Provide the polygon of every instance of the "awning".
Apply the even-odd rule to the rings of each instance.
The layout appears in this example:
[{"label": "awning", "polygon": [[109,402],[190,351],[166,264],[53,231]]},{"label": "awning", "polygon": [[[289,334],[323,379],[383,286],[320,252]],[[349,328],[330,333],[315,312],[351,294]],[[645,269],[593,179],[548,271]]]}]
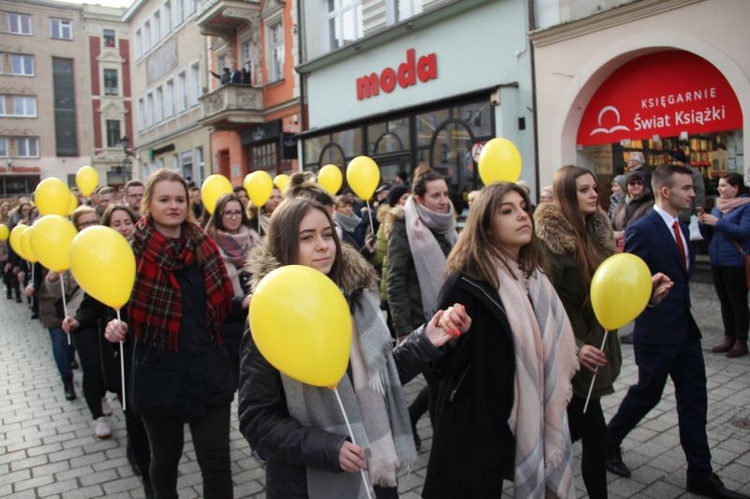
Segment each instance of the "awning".
[{"label": "awning", "polygon": [[624,140],[650,139],[654,137],[675,137],[685,133],[689,135],[738,129],[742,128],[742,113],[737,97],[726,79],[711,63],[700,57],[685,51],[669,50],[646,55],[630,61],[614,72],[599,88],[590,101],[583,115],[578,131],[577,144],[584,146],[620,142]]}]

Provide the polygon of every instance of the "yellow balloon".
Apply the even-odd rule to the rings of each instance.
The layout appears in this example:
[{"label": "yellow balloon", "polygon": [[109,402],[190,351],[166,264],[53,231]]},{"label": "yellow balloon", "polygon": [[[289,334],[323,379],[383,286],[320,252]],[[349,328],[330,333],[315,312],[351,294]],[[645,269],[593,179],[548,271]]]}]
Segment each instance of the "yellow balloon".
[{"label": "yellow balloon", "polygon": [[1,224],[0,227],[0,241],[5,241],[9,238],[10,232],[10,231],[7,225]]},{"label": "yellow balloon", "polygon": [[31,238],[31,247],[41,264],[50,270],[57,272],[62,272],[68,270],[70,266],[69,250],[73,239],[77,233],[76,229],[70,220],[58,215],[46,215],[35,222]]},{"label": "yellow balloon", "polygon": [[28,261],[32,263],[38,262],[38,259],[35,254],[31,246],[31,236],[33,232],[35,226],[31,226],[22,233],[20,240],[20,244],[23,251],[23,258]]},{"label": "yellow balloon", "polygon": [[77,171],[75,179],[76,179],[76,184],[83,196],[90,196],[96,188],[98,184],[99,178],[97,170],[90,166],[83,166]]},{"label": "yellow balloon", "polygon": [[264,358],[278,370],[299,381],[310,385],[322,387],[334,387],[344,375],[348,366],[352,334],[351,316],[346,300],[337,286],[326,275],[312,268],[299,265],[288,265],[275,270],[262,279],[252,296],[249,309],[249,320],[252,337]]},{"label": "yellow balloon", "polygon": [[129,301],[134,283],[136,272],[136,264],[134,254],[127,240],[115,230],[106,226],[91,226],[78,233],[73,240],[70,247],[70,269],[77,282],[86,292],[97,300],[115,309],[120,309]]},{"label": "yellow balloon", "polygon": [[520,177],[522,166],[522,162],[520,153],[515,145],[510,140],[503,138],[493,138],[485,144],[481,151],[478,163],[479,173],[482,180],[485,185],[495,182],[516,182]]},{"label": "yellow balloon", "polygon": [[64,216],[68,214],[68,210],[70,203],[70,191],[66,184],[58,178],[51,177],[43,180],[37,185],[34,195],[34,200],[41,215],[59,215]]},{"label": "yellow balloon", "polygon": [[317,183],[321,186],[333,196],[338,192],[341,187],[343,181],[343,177],[340,169],[335,165],[331,164],[327,164],[320,169],[317,176]]},{"label": "yellow balloon", "polygon": [[78,208],[78,200],[75,195],[71,192],[70,194],[70,198],[68,211],[68,215],[69,215]]},{"label": "yellow balloon", "polygon": [[204,207],[209,213],[213,213],[216,203],[221,196],[225,194],[229,194],[233,192],[233,187],[229,180],[225,176],[218,174],[212,174],[205,179],[201,188],[201,199]]},{"label": "yellow balloon", "polygon": [[25,256],[23,252],[23,248],[21,244],[21,238],[23,234],[29,228],[26,224],[18,223],[10,232],[9,237],[10,241],[10,245],[13,251],[20,256],[25,259]]},{"label": "yellow balloon", "polygon": [[290,180],[290,176],[286,174],[279,174],[274,177],[273,182],[278,189],[283,192],[289,184]]},{"label": "yellow balloon", "polygon": [[606,330],[611,331],[622,327],[639,316],[648,304],[652,291],[651,273],[646,263],[638,256],[628,253],[620,253],[607,258],[598,268],[592,278],[590,289],[590,295],[592,307],[599,322]]},{"label": "yellow balloon", "polygon": [[378,165],[370,158],[366,156],[358,156],[351,160],[348,165],[346,171],[346,176],[348,184],[361,200],[369,200],[372,196],[380,181],[380,171]]},{"label": "yellow balloon", "polygon": [[243,185],[248,195],[254,206],[259,207],[263,206],[268,200],[272,193],[274,185],[273,180],[268,172],[262,170],[258,170],[247,175],[244,180]]}]

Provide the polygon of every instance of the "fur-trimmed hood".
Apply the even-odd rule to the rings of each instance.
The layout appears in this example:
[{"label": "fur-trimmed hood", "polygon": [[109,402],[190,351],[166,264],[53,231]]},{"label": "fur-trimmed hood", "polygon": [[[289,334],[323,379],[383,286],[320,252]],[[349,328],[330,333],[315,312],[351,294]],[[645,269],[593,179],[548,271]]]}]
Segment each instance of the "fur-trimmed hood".
[{"label": "fur-trimmed hood", "polygon": [[[353,248],[346,244],[341,244],[342,260],[343,267],[340,280],[338,284],[345,296],[349,296],[364,289],[375,289],[377,282],[377,278],[374,268]],[[253,292],[263,277],[281,266],[268,250],[267,238],[257,245],[248,253],[244,270],[252,275],[250,283]]]},{"label": "fur-trimmed hood", "polygon": [[[577,242],[573,228],[554,203],[539,204],[534,214],[536,235],[544,241],[553,254],[576,253]],[[603,255],[612,255],[616,250],[611,226],[606,214],[600,207],[597,211],[586,219],[586,227],[587,231]]]}]

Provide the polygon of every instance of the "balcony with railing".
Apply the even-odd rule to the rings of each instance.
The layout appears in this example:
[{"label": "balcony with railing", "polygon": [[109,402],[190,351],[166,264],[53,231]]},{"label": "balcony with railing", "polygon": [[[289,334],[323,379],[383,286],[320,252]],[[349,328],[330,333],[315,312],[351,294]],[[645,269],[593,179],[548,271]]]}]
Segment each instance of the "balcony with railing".
[{"label": "balcony with railing", "polygon": [[242,84],[225,84],[216,90],[201,97],[203,116],[198,122],[203,126],[212,126],[218,129],[229,129],[241,127],[249,123],[258,123],[263,122],[263,98],[262,89]]},{"label": "balcony with railing", "polygon": [[260,0],[203,0],[198,2],[198,14],[196,21],[203,35],[217,36],[223,38],[229,44],[233,34],[237,31],[249,26],[258,29],[260,25]]}]

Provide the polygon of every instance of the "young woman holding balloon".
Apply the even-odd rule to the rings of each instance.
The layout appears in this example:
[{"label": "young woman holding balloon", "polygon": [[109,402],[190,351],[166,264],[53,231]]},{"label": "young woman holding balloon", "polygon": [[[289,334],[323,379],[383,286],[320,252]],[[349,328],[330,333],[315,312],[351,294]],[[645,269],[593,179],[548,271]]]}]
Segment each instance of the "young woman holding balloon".
[{"label": "young woman holding balloon", "polygon": [[[101,357],[101,365],[107,389],[116,393],[121,403],[127,398],[127,403],[123,405],[127,436],[127,457],[135,475],[141,477],[146,498],[153,498],[154,496],[150,480],[150,459],[151,453],[147,435],[141,417],[131,409],[132,402],[130,392],[130,378],[132,350],[132,338],[128,338],[123,347],[124,359],[128,360],[121,364],[119,346],[104,340],[104,328],[109,321],[117,317],[116,311],[87,293],[73,316],[64,319],[62,326],[66,333],[72,333],[74,339],[80,330],[92,329],[96,331]],[[126,205],[110,205],[105,211],[101,221],[102,225],[112,228],[130,242],[135,232],[135,224],[139,218],[136,212]],[[120,309],[120,314],[127,322],[127,307]],[[121,375],[121,366],[125,369],[124,390]],[[118,262],[123,257],[119,255]]]},{"label": "young woman holding balloon", "polygon": [[[604,349],[599,350],[606,333],[595,317],[589,297],[590,284],[595,271],[603,260],[617,252],[607,214],[598,206],[597,180],[589,170],[571,165],[559,169],[555,174],[553,182],[554,203],[540,205],[534,215],[537,234],[543,244],[548,263],[547,274],[564,305],[571,323],[579,351],[578,358],[583,367],[573,379],[574,395],[567,409],[573,440],[582,439],[582,475],[589,497],[596,498],[607,498],[606,445],[606,425],[599,397],[613,392],[613,383],[619,374],[622,360],[620,345],[617,334],[608,334]],[[595,372],[596,378],[587,411],[583,410],[589,387]]]},{"label": "young woman holding balloon", "polygon": [[[412,465],[417,458],[401,384],[418,373],[424,362],[436,359],[442,354],[440,347],[453,337],[447,328],[466,330],[471,321],[460,306],[436,314],[427,326],[416,331],[395,351],[391,351],[390,334],[379,312],[374,270],[356,251],[341,244],[327,208],[307,197],[284,200],[271,217],[267,241],[248,256],[247,271],[253,274],[254,301],[263,299],[264,276],[288,266],[312,267],[326,275],[346,296],[342,317],[329,318],[351,326],[351,348],[344,351],[344,369],[349,366],[334,391],[321,385],[314,386],[306,376],[294,378],[285,373],[298,365],[275,368],[259,349],[260,339],[283,341],[284,331],[274,331],[274,319],[245,335],[242,346],[239,399],[240,430],[248,441],[266,460],[266,492],[268,498],[306,497],[317,499],[336,497],[397,497],[397,472]],[[303,334],[316,323],[315,310],[312,306],[308,316],[286,335]],[[353,432],[349,438],[343,410],[348,417]],[[252,300],[249,308],[251,325],[255,323]],[[321,361],[315,355],[305,365]],[[281,308],[272,316],[279,317],[285,313]],[[341,409],[337,404],[338,392],[341,396]],[[327,279],[315,271],[316,279]],[[287,349],[294,349],[297,343],[292,342]],[[322,355],[334,350],[326,347]]]},{"label": "young woman holding balloon", "polygon": [[[219,197],[214,211],[206,227],[206,231],[217,243],[233,289],[233,302],[235,306],[246,310],[248,305],[249,283],[249,276],[243,269],[245,258],[250,249],[260,242],[260,237],[254,229],[249,227],[249,223],[239,197],[235,194],[227,194]],[[247,312],[228,318],[222,326],[221,336],[229,354],[234,391],[239,384],[239,350]]]},{"label": "young woman holding balloon", "polygon": [[150,477],[156,496],[160,498],[177,498],[177,472],[183,449],[185,423],[189,424],[203,480],[203,496],[230,499],[233,495],[229,449],[230,405],[233,397],[231,375],[226,351],[222,346],[220,328],[231,307],[232,288],[217,246],[200,228],[188,219],[189,195],[188,185],[178,173],[160,168],[149,177],[144,194],[144,218],[138,221],[132,245],[137,265],[135,282],[128,308],[128,323],[116,320],[110,321],[105,328],[105,337],[112,342],[125,341],[129,332],[133,334],[132,379],[132,409],[142,416],[152,450]]},{"label": "young woman holding balloon", "polygon": [[567,421],[566,406],[572,394],[571,379],[578,366],[574,337],[564,308],[547,277],[541,270],[543,253],[534,231],[528,196],[522,188],[514,184],[495,182],[482,189],[473,203],[465,227],[447,260],[446,271],[449,275],[441,289],[439,306],[460,299],[472,321],[471,326],[433,367],[438,389],[434,415],[433,444],[423,492],[424,498],[500,497],[504,479],[514,480],[515,497],[574,497],[572,453]]}]

